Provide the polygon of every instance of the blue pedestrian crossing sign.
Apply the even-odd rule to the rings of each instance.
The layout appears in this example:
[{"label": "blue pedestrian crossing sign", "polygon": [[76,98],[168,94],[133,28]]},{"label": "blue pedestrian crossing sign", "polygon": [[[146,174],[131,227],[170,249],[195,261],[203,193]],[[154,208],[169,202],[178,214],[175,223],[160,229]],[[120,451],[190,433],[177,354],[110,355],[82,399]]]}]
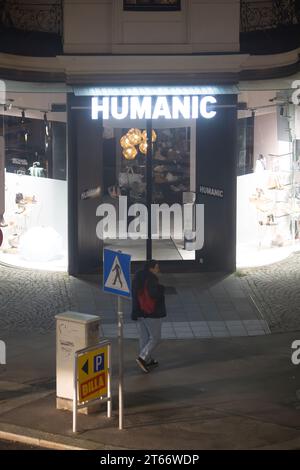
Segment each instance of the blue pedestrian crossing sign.
[{"label": "blue pedestrian crossing sign", "polygon": [[126,297],[131,297],[131,268],[130,270],[131,257],[130,255],[108,249],[104,249],[104,276],[103,287],[104,291],[114,294]]}]

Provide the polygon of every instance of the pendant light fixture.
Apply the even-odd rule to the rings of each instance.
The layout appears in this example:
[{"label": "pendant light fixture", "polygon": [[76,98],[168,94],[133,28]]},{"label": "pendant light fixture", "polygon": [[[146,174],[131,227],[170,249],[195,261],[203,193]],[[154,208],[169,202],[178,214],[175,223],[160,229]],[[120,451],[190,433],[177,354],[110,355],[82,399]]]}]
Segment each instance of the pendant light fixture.
[{"label": "pendant light fixture", "polygon": [[[136,128],[131,128],[126,134],[122,136],[120,140],[120,144],[123,149],[123,155],[126,159],[131,160],[136,157],[138,152],[136,148],[138,146],[140,153],[147,155],[147,149],[148,145],[147,140],[147,131],[145,130],[141,131],[140,129]],[[157,136],[156,132],[152,129],[152,137],[151,139],[153,144],[157,140]]]},{"label": "pendant light fixture", "polygon": [[130,142],[133,146],[139,145],[142,141],[142,133],[139,129],[135,128],[133,128],[128,131],[127,135]]},{"label": "pendant light fixture", "polygon": [[120,140],[120,144],[123,149],[126,149],[132,146],[132,144],[131,144],[128,136],[127,134],[123,136],[122,136]]},{"label": "pendant light fixture", "polygon": [[127,160],[131,160],[135,159],[137,155],[137,151],[135,147],[133,146],[131,146],[123,150],[123,155]]},{"label": "pendant light fixture", "polygon": [[[153,129],[152,132],[152,143],[156,142],[157,138],[157,135],[155,131]],[[147,132],[145,129],[142,133],[142,137],[143,141],[145,141],[146,143],[147,137]]]},{"label": "pendant light fixture", "polygon": [[141,153],[146,154],[147,154],[147,152],[148,144],[144,141],[139,145],[139,149]]}]

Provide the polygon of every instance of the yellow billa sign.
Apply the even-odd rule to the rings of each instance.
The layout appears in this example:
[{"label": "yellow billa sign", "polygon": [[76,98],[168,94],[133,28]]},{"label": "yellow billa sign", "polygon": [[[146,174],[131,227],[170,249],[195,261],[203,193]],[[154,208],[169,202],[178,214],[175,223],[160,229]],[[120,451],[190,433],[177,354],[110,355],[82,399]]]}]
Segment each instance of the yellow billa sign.
[{"label": "yellow billa sign", "polygon": [[78,392],[79,402],[81,403],[93,400],[107,395],[108,373],[108,346],[105,346],[85,353],[77,358],[78,384]]}]

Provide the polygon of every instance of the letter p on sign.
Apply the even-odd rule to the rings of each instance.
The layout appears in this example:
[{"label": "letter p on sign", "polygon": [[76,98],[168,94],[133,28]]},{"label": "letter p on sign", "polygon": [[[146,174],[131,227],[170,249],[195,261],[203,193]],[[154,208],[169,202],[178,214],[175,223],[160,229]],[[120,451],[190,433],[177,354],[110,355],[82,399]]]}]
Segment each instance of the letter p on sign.
[{"label": "letter p on sign", "polygon": [[99,372],[103,370],[104,370],[104,353],[94,356],[94,373]]}]

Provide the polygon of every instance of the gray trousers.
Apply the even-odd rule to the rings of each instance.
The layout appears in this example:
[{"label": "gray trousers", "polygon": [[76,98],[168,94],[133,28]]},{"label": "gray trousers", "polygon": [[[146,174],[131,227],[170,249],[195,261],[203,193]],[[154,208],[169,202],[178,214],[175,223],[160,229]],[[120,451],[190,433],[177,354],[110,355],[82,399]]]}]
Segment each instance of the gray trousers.
[{"label": "gray trousers", "polygon": [[140,357],[147,362],[151,359],[151,354],[157,346],[161,340],[161,334],[162,320],[159,318],[138,318],[139,340],[139,345],[140,349],[139,356]]}]

